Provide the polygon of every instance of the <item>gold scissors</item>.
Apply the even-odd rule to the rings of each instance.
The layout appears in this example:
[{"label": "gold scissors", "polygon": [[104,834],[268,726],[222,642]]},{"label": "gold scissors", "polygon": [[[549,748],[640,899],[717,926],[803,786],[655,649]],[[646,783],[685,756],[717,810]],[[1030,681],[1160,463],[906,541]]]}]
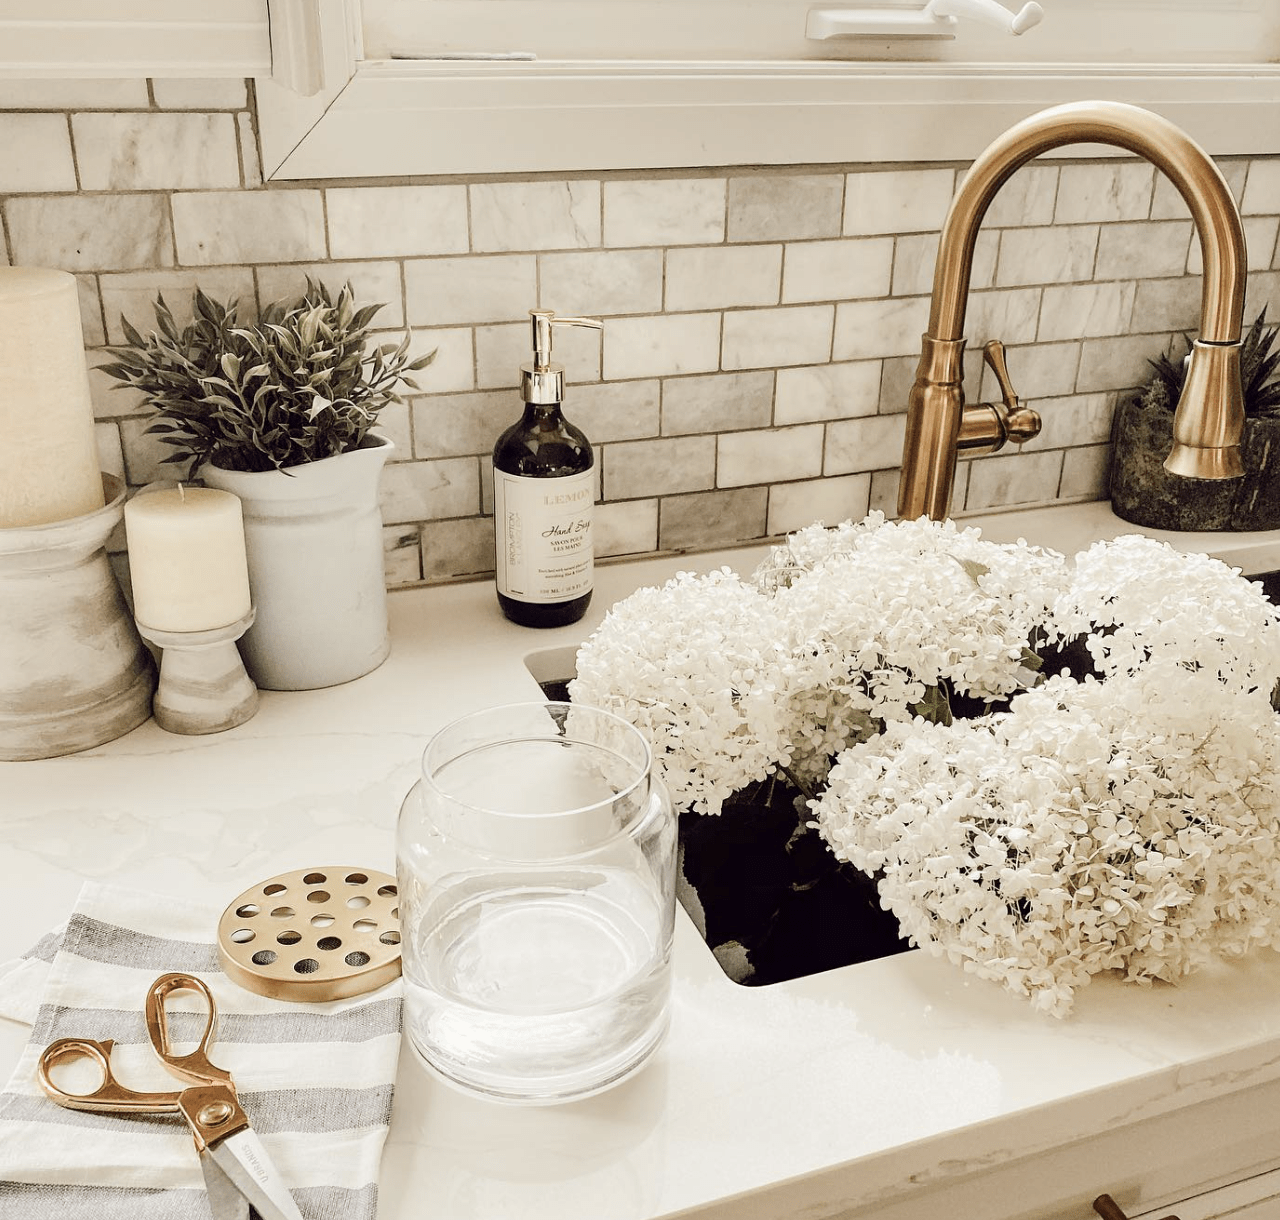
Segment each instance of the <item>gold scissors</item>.
[{"label": "gold scissors", "polygon": [[[42,1052],[37,1070],[42,1086],[56,1103],[70,1109],[121,1114],[181,1113],[193,1134],[215,1220],[244,1220],[251,1205],[263,1220],[304,1220],[241,1109],[231,1074],[208,1061],[207,1053],[216,1025],[216,1009],[211,992],[202,980],[184,973],[167,973],[156,980],[148,992],[144,1011],[151,1046],[170,1073],[192,1086],[172,1092],[137,1092],[120,1085],[111,1072],[110,1057],[114,1041],[71,1037],[56,1040]],[[170,1042],[165,1005],[167,997],[180,990],[200,993],[209,1008],[204,1031],[196,1050],[184,1055],[175,1053]],[[103,1075],[96,1090],[81,1094],[65,1092],[52,1081],[49,1070],[56,1065],[79,1059],[93,1060]]]}]

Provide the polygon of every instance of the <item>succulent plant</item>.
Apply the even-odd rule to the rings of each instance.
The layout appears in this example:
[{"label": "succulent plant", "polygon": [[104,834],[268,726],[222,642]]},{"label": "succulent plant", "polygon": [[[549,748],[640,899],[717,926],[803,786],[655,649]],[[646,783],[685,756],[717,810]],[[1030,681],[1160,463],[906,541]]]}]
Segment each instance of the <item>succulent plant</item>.
[{"label": "succulent plant", "polygon": [[[1275,376],[1280,360],[1280,351],[1272,351],[1280,326],[1267,324],[1265,306],[1253,323],[1243,341],[1241,351],[1241,372],[1245,415],[1250,418],[1280,418],[1280,380]],[[1174,409],[1180,397],[1186,376],[1185,357],[1191,352],[1192,339],[1184,335],[1185,352],[1175,359],[1167,352],[1148,362],[1155,372],[1144,392],[1143,399],[1146,403]]]},{"label": "succulent plant", "polygon": [[284,470],[359,448],[384,405],[399,400],[398,387],[419,388],[409,374],[428,365],[436,353],[409,360],[407,331],[398,344],[370,345],[369,326],[382,304],[356,308],[350,283],[334,298],[325,286],[309,278],[303,295],[265,306],[257,323],[238,324],[236,301],[223,304],[195,289],[192,322],[180,329],[161,294],[153,305],[158,329],[144,336],[126,320],[121,320],[127,344],[109,349],[115,360],[102,371],[141,392],[161,418],[147,429],[176,451],[163,461],[188,464],[188,479],[205,462],[236,471]]}]

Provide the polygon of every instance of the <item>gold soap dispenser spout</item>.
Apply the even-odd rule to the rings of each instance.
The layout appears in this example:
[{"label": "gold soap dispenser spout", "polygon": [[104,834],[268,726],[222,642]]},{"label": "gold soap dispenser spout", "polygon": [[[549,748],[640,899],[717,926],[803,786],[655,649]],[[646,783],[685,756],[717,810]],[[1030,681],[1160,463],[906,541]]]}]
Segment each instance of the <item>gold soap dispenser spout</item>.
[{"label": "gold soap dispenser spout", "polygon": [[577,326],[602,330],[603,324],[599,319],[585,318],[557,318],[553,311],[530,310],[533,363],[521,365],[521,388],[525,402],[545,405],[563,402],[564,393],[564,365],[551,361],[554,327]]}]

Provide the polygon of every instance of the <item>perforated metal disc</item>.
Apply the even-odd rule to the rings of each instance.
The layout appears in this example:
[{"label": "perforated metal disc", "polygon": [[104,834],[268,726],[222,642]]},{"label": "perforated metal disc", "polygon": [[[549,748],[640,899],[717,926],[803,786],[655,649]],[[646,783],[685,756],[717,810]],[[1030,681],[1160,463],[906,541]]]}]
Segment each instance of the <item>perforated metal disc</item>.
[{"label": "perforated metal disc", "polygon": [[376,988],[400,975],[399,897],[394,876],[373,870],[344,866],[302,869],[272,877],[243,892],[224,910],[218,925],[218,950],[223,971],[238,985],[271,998],[299,1001],[324,1001],[354,996]]}]

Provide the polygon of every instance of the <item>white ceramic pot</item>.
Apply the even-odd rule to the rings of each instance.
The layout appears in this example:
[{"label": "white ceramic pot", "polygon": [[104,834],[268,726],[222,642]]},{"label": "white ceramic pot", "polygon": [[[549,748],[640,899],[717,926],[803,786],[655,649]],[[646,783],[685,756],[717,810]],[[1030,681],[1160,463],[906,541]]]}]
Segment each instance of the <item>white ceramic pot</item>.
[{"label": "white ceramic pot", "polygon": [[242,499],[250,586],[257,617],[239,643],[246,668],[257,687],[276,690],[301,690],[332,686],[355,679],[377,667],[390,652],[378,485],[382,468],[395,446],[387,437],[371,432],[360,449],[283,471],[237,472],[206,464],[200,472],[206,485],[232,492]]}]

